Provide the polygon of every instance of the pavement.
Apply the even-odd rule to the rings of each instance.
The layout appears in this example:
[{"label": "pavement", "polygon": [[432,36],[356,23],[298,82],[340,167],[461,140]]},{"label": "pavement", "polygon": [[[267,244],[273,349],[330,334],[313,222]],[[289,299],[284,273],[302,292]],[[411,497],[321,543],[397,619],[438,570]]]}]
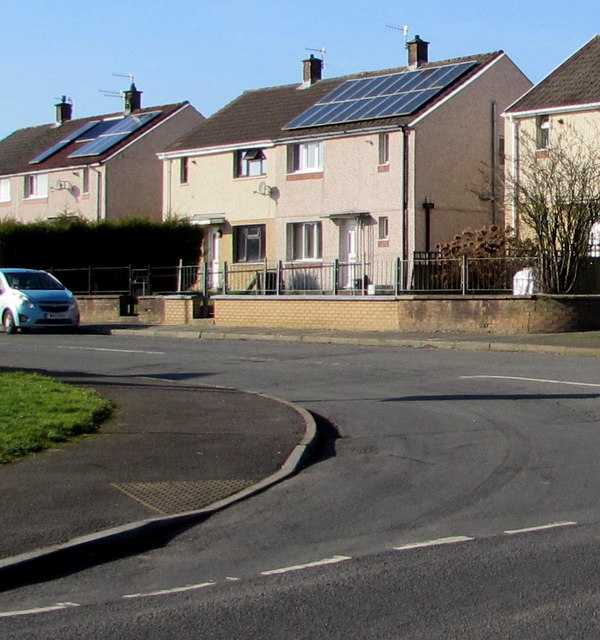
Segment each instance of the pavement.
[{"label": "pavement", "polygon": [[[240,500],[246,499],[299,471],[317,444],[318,434],[314,418],[307,411],[284,400],[240,390],[193,385],[154,377],[120,377],[46,372],[65,382],[93,388],[114,402],[115,412],[98,433],[0,467],[2,531],[0,542],[0,590],[72,572],[103,561],[163,544],[177,533]],[[512,335],[429,332],[385,332],[215,326],[208,320],[183,326],[127,324],[86,325],[81,328],[90,333],[206,340],[260,340],[365,346],[453,349],[485,351],[519,351],[600,357],[600,332]]]}]

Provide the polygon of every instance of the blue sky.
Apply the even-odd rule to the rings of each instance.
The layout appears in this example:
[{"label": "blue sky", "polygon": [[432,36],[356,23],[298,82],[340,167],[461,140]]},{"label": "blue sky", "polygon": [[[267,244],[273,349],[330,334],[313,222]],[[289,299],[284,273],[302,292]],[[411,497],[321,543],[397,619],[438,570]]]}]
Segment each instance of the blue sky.
[{"label": "blue sky", "polygon": [[63,94],[73,98],[75,118],[118,111],[122,103],[99,92],[103,89],[116,91],[127,88],[128,79],[112,75],[133,73],[137,87],[144,92],[144,107],[188,100],[207,117],[246,89],[298,82],[301,76],[301,61],[315,49],[326,48],[325,75],[329,77],[365,70],[382,69],[405,64],[404,37],[386,25],[409,25],[409,37],[418,34],[430,43],[430,61],[503,49],[533,82],[539,81],[600,30],[600,6],[596,0],[505,0],[494,2],[467,0],[375,0],[103,0],[99,3],[70,0],[0,0],[3,15],[1,46],[3,97],[0,113],[0,139],[21,127],[53,122],[55,101]]}]

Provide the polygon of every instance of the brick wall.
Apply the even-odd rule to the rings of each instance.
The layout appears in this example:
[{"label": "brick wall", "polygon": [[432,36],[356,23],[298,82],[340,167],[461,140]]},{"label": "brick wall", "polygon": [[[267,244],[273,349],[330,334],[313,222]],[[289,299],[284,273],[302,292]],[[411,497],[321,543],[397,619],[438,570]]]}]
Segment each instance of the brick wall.
[{"label": "brick wall", "polygon": [[536,296],[529,298],[519,298],[511,296],[401,297],[397,298],[379,297],[328,298],[322,297],[278,297],[218,296],[213,299],[215,314],[215,324],[225,326],[260,326],[393,331],[424,331],[483,332],[512,334],[527,333],[550,333],[600,329],[600,296]]}]

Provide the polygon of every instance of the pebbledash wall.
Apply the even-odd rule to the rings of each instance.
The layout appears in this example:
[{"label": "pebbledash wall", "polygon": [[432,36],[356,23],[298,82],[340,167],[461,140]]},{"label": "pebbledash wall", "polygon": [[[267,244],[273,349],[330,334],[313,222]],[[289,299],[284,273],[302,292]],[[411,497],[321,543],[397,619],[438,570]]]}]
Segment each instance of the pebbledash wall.
[{"label": "pebbledash wall", "polygon": [[[350,297],[300,296],[216,296],[212,299],[215,326],[249,326],[378,331],[435,331],[497,333],[501,334],[552,333],[600,329],[600,296],[561,296],[538,295],[529,297],[509,296],[421,296],[379,297],[357,296]],[[79,297],[83,323],[125,322],[155,324],[192,324],[202,316],[201,299],[193,296],[153,296],[141,297],[133,301],[117,296],[83,296]]]}]

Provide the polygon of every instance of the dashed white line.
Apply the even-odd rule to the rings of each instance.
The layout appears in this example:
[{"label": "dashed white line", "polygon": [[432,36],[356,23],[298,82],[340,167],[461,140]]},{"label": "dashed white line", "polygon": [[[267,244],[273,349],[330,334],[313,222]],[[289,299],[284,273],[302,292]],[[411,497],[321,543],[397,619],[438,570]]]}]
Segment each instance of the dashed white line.
[{"label": "dashed white line", "polygon": [[197,584],[154,591],[123,595],[122,599],[128,599],[150,597],[173,594],[202,589],[217,584],[214,582],[208,582]]},{"label": "dashed white line", "polygon": [[304,564],[291,566],[267,571],[263,571],[260,575],[266,576],[286,573],[305,569],[315,567],[339,563],[352,559],[351,557],[345,556],[335,556],[330,558]]},{"label": "dashed white line", "polygon": [[63,603],[58,603],[54,605],[43,607],[34,608],[26,610],[21,610],[5,612],[0,612],[0,618],[14,617],[19,616],[33,615],[43,613],[47,613],[66,609],[70,608],[79,607],[80,605],[76,603],[67,602]]},{"label": "dashed white line", "polygon": [[516,534],[534,532],[557,528],[572,526],[577,525],[577,522],[571,521],[566,521],[564,522],[551,523],[549,524],[536,526],[519,529],[509,530],[505,530],[504,533],[508,535],[512,535]]},{"label": "dashed white line", "polygon": [[90,347],[72,346],[58,346],[57,349],[83,350],[102,352],[129,353],[134,353],[156,355],[164,355],[165,352],[142,350],[125,349],[107,348]]},{"label": "dashed white line", "polygon": [[426,541],[411,543],[392,548],[398,551],[446,545],[475,540],[474,538],[465,536],[455,536],[453,537],[449,537]]},{"label": "dashed white line", "polygon": [[551,384],[558,384],[576,386],[593,387],[597,388],[600,387],[600,383],[592,383],[571,381],[563,380],[522,377],[511,376],[491,375],[465,375],[459,377],[462,379],[474,379],[478,378],[485,379],[497,379],[544,383]]}]

